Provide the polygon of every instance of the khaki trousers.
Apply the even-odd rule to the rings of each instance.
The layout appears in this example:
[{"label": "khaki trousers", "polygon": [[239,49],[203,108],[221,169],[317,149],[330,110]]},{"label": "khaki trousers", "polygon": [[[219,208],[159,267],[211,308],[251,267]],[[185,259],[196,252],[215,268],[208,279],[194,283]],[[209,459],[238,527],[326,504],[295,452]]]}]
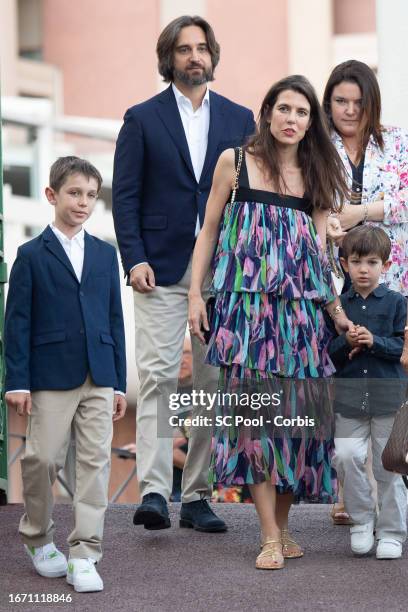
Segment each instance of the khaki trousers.
[{"label": "khaki trousers", "polygon": [[32,393],[32,415],[28,417],[26,446],[25,455],[21,462],[25,513],[21,519],[19,530],[24,542],[30,546],[42,546],[52,541],[55,527],[52,519],[53,501],[52,488],[58,472],[64,465],[71,436],[71,423],[74,427],[76,442],[76,484],[73,502],[74,516],[74,528],[68,539],[71,558],[91,557],[97,561],[102,557],[102,541],[105,511],[107,507],[112,434],[113,388],[95,386],[89,376],[79,388],[60,391],[38,391]]},{"label": "khaki trousers", "polygon": [[[191,276],[191,259],[183,278],[175,285],[164,287],[157,287],[151,292],[145,295],[134,291],[136,360],[140,383],[137,406],[136,421],[136,451],[137,473],[141,494],[160,493],[168,501],[172,488],[173,466],[173,448],[171,434],[164,435],[166,421],[172,413],[169,409],[168,400],[169,393],[176,393],[188,312],[188,293]],[[191,428],[188,452],[183,472],[182,489],[182,501],[186,503],[210,497],[212,492],[208,482],[211,447],[211,428]],[[192,336],[193,368],[193,387],[197,390],[215,391],[218,383],[218,368],[204,364],[206,348],[201,345],[196,338]],[[192,416],[210,414],[204,406],[198,406]],[[209,295],[209,277],[203,286],[203,297],[205,301]]]}]

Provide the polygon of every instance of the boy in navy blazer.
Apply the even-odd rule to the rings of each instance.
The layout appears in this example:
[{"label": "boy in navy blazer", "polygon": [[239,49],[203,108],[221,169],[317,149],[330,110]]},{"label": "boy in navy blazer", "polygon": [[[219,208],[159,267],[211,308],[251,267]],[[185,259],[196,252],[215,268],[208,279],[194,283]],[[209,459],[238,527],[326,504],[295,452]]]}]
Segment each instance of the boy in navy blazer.
[{"label": "boy in navy blazer", "polygon": [[[67,576],[67,582],[80,592],[103,590],[103,583],[94,565],[103,556],[101,547],[109,481],[112,423],[125,415],[126,368],[125,341],[117,258],[114,247],[86,233],[82,226],[93,211],[102,182],[101,173],[87,161],[74,157],[58,158],[51,168],[50,183],[45,192],[55,211],[55,220],[39,236],[20,247],[10,275],[5,324],[6,358],[6,402],[21,415],[28,415],[26,449],[22,464],[22,471],[25,512],[20,522],[20,531],[27,552],[39,574],[48,577]],[[54,524],[52,520],[53,499],[52,487],[59,469],[64,466],[72,425],[75,431],[76,445],[76,488],[74,498],[74,528],[68,539],[69,547],[69,562],[53,543]]]}]

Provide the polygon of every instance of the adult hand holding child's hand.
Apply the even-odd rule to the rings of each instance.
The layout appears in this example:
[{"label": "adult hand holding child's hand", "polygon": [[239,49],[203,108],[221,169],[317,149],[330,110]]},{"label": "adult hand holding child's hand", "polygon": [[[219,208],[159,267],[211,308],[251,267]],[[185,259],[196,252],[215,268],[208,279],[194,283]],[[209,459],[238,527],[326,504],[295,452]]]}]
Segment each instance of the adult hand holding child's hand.
[{"label": "adult hand holding child's hand", "polygon": [[358,341],[358,333],[359,325],[355,325],[347,331],[346,335],[346,339],[351,349],[348,356],[349,360],[352,360],[355,354],[359,353],[362,349],[362,348]]},{"label": "adult hand holding child's hand", "polygon": [[369,348],[371,348],[373,344],[373,336],[371,332],[366,328],[363,326],[358,326],[357,333],[357,337],[358,345],[361,346],[365,346]]},{"label": "adult hand holding child's hand", "polygon": [[358,330],[359,326],[358,325],[348,330],[345,335],[346,337],[347,343],[353,348],[357,347],[359,346],[358,337]]},{"label": "adult hand holding child's hand", "polygon": [[359,353],[364,347],[371,348],[373,344],[373,336],[371,332],[366,328],[364,326],[356,325],[354,331],[350,331],[346,333],[347,342],[351,347],[352,349],[349,354],[349,359],[352,360],[355,354]]}]

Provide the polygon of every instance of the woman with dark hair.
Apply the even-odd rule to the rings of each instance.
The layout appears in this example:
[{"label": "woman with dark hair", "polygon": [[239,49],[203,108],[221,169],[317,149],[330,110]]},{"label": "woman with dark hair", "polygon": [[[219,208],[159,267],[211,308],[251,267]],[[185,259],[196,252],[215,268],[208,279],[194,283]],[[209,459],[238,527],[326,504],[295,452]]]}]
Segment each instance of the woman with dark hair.
[{"label": "woman with dark hair", "polygon": [[381,124],[381,95],[375,74],[365,63],[354,60],[350,60],[336,66],[330,76],[325,89],[323,100],[323,107],[330,124],[334,144],[343,162],[348,176],[351,198],[334,218],[329,218],[328,235],[335,239],[341,239],[345,232],[359,224],[368,222],[378,225],[385,230],[391,241],[391,266],[381,279],[390,288],[408,297],[408,134],[404,130],[394,127],[386,127]]},{"label": "woman with dark hair", "polygon": [[[195,247],[190,291],[189,320],[191,332],[204,342],[201,324],[208,330],[206,307],[201,296],[201,287],[215,250],[213,286],[215,297],[207,361],[220,368],[220,402],[217,408],[213,453],[214,480],[228,485],[248,483],[260,519],[262,538],[262,549],[255,566],[261,569],[281,569],[285,558],[302,557],[303,551],[288,533],[288,512],[294,499],[331,502],[335,494],[335,474],[329,465],[332,450],[330,404],[322,380],[335,370],[327,353],[330,336],[324,322],[323,309],[327,310],[339,331],[349,329],[352,324],[344,315],[332,283],[328,263],[324,255],[327,216],[333,209],[339,211],[347,188],[342,165],[325,128],[322,113],[313,88],[303,76],[292,76],[281,80],[270,89],[262,103],[257,131],[244,148],[226,150],[221,154],[215,171],[204,223]],[[314,413],[319,422],[313,422]]]},{"label": "woman with dark hair", "polygon": [[[371,223],[379,226],[386,231],[391,241],[391,266],[381,279],[389,288],[400,292],[408,298],[408,134],[397,127],[386,127],[381,124],[381,94],[375,74],[365,63],[353,59],[340,64],[334,68],[327,82],[323,98],[323,107],[331,128],[333,142],[343,162],[347,173],[351,197],[339,214],[329,217],[327,230],[329,238],[339,244],[348,230],[362,223]],[[339,279],[345,279],[343,292],[350,287],[349,277],[342,269],[333,242],[329,241],[328,249],[332,270]],[[340,502],[333,507],[332,517],[335,524],[352,524],[343,504]]]}]

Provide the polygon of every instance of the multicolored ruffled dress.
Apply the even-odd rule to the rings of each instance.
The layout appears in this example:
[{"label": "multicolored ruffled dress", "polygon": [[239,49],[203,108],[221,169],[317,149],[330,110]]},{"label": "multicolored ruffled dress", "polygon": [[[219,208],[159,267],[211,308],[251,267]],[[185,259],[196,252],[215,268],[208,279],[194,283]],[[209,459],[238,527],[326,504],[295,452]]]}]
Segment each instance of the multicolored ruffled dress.
[{"label": "multicolored ruffled dress", "polygon": [[[309,200],[250,188],[244,153],[235,195],[225,207],[218,244],[214,259],[212,290],[216,298],[206,362],[220,368],[219,402],[216,408],[212,458],[212,480],[227,486],[260,483],[269,479],[280,493],[292,492],[296,499],[324,503],[335,502],[337,484],[335,471],[331,467],[333,440],[330,375],[335,371],[328,354],[328,347],[331,337],[324,320],[323,306],[336,298],[329,266],[311,217],[312,208]],[[236,149],[237,166],[239,153]]]}]

